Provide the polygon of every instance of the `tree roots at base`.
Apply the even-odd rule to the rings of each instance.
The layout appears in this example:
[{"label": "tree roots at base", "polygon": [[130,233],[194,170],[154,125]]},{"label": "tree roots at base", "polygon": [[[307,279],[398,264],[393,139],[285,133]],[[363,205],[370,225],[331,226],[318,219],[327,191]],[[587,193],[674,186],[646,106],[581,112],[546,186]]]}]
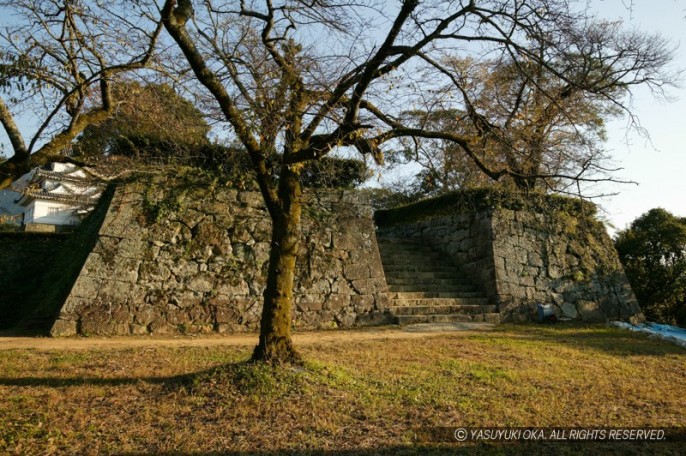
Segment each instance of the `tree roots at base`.
[{"label": "tree roots at base", "polygon": [[272,339],[267,344],[261,340],[259,345],[256,346],[250,361],[257,362],[262,362],[274,365],[290,364],[303,365],[303,360],[299,353],[296,351],[290,338],[285,338],[280,337]]}]

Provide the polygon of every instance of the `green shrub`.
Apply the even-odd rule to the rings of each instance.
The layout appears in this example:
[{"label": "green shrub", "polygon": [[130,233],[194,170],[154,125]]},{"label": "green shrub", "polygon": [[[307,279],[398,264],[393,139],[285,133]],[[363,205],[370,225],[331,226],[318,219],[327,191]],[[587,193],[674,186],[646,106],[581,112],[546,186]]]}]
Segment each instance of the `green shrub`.
[{"label": "green shrub", "polygon": [[536,192],[520,192],[490,187],[462,190],[449,193],[433,198],[423,200],[399,207],[376,211],[375,218],[378,225],[391,225],[395,223],[413,221],[456,212],[475,212],[488,209],[494,209],[525,210],[537,213],[543,213],[564,212],[571,215],[583,215],[589,218],[596,213],[597,209],[593,204],[579,199]]},{"label": "green shrub", "polygon": [[643,311],[649,319],[664,323],[686,325],[686,218],[679,218],[663,209],[657,208],[649,211],[638,218],[625,230],[619,232],[615,239],[615,244],[625,271]]}]

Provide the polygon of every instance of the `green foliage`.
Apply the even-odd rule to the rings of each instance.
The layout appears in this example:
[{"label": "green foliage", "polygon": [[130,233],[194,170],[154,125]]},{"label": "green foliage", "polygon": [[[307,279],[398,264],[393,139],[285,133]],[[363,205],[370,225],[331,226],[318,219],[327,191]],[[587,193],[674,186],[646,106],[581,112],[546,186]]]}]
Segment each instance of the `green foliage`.
[{"label": "green foliage", "polygon": [[644,312],[649,319],[666,323],[686,325],[686,218],[677,217],[663,209],[657,208],[649,211],[638,218],[625,230],[619,232],[615,240],[616,247],[628,278]]},{"label": "green foliage", "polygon": [[[86,128],[74,148],[77,154],[88,156],[107,154],[125,156],[147,162],[182,165],[196,167],[210,172],[240,189],[257,190],[251,160],[244,148],[236,144],[223,145],[211,143],[207,138],[209,128],[202,113],[190,102],[179,95],[170,87],[164,84],[142,85],[136,82],[118,83],[113,89],[114,95],[121,105],[112,117],[99,125],[92,125]],[[306,163],[302,171],[302,186],[316,188],[352,188],[362,183],[369,176],[365,162],[359,160],[324,157]],[[274,175],[278,174],[278,169],[274,169]]]},{"label": "green foliage", "polygon": [[[188,160],[188,164],[206,170],[237,189],[258,191],[255,175],[249,155],[243,148],[236,144],[226,146],[218,144],[207,144],[198,148],[193,156]],[[364,162],[359,160],[325,157],[318,160],[307,162],[301,172],[301,180],[303,187],[312,188],[356,188],[369,177],[368,170]],[[278,179],[278,170],[274,170],[274,179]]]},{"label": "green foliage", "polygon": [[157,223],[180,209],[180,202],[176,195],[170,195],[159,201],[153,200],[150,196],[150,192],[144,193],[142,202],[143,210],[147,224],[152,224]]},{"label": "green foliage", "polygon": [[16,232],[20,231],[21,227],[20,225],[12,223],[8,223],[4,222],[2,216],[0,216],[0,233],[9,232]]},{"label": "green foliage", "polygon": [[408,205],[386,210],[380,210],[375,213],[376,223],[380,225],[391,225],[395,223],[413,221],[459,211],[469,211],[474,212],[487,209],[495,209],[500,208],[512,210],[525,210],[538,213],[564,212],[570,215],[583,215],[589,217],[595,214],[596,210],[594,205],[579,199],[535,192],[520,192],[490,187],[456,191],[441,196],[416,202]]},{"label": "green foliage", "polygon": [[190,161],[190,165],[199,167],[216,176],[228,183],[235,188],[243,190],[250,190],[257,191],[258,189],[250,158],[245,149],[236,144],[231,144],[227,146],[219,144],[206,144],[199,148]]},{"label": "green foliage", "polygon": [[368,188],[363,190],[369,197],[371,206],[375,211],[395,208],[417,202],[420,198],[414,193],[409,193],[388,188]]},{"label": "green foliage", "polygon": [[131,181],[140,182],[143,188],[142,195],[142,204],[144,219],[140,222],[149,225],[157,223],[184,209],[185,203],[190,200],[203,198],[212,193],[218,184],[218,178],[215,174],[202,169],[186,166],[168,167],[167,172],[153,177],[144,174],[131,177]]},{"label": "green foliage", "polygon": [[324,157],[318,160],[307,162],[301,173],[302,186],[313,188],[355,188],[365,181],[369,176],[369,172],[365,163],[361,160]]},{"label": "green foliage", "polygon": [[190,102],[179,95],[167,84],[152,84],[144,85],[133,81],[116,84],[112,89],[113,95],[119,106],[109,119],[97,125],[90,125],[85,129],[74,148],[75,152],[87,156],[93,156],[105,154],[120,155],[149,160],[168,161],[173,159],[184,160],[189,159],[202,146],[209,144],[207,137],[210,128],[201,112]]},{"label": "green foliage", "polygon": [[19,231],[19,230],[16,225],[6,224],[0,224],[0,233],[9,232],[15,232]]}]

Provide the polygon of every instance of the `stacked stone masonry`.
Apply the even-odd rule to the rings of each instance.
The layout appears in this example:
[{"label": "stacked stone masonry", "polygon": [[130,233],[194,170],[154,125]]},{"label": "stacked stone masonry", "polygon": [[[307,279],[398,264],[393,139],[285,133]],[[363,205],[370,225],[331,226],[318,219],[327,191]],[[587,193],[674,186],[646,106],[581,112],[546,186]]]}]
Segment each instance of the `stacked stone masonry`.
[{"label": "stacked stone masonry", "polygon": [[[444,207],[420,217],[396,218],[375,228],[371,207],[363,192],[333,190],[308,193],[303,211],[302,243],[296,272],[294,326],[303,329],[352,327],[392,322],[387,285],[377,243],[377,235],[425,243],[449,256],[460,272],[477,287],[489,306],[495,305],[499,321],[532,321],[539,304],[551,304],[557,317],[590,322],[613,320],[641,321],[643,317],[607,233],[591,214],[533,210],[513,210],[494,205],[483,208]],[[271,223],[259,193],[223,187],[205,179],[161,175],[118,185],[94,244],[52,328],[51,335],[131,335],[252,331],[258,329],[269,253]]]},{"label": "stacked stone masonry", "polygon": [[[118,187],[100,230],[95,248],[88,257],[51,331],[53,336],[84,335],[130,335],[251,331],[258,329],[269,253],[271,223],[259,193],[201,184],[179,184],[170,178],[157,177],[149,181],[125,184]],[[376,242],[371,207],[361,194],[344,191],[323,191],[308,194],[303,216],[303,230],[295,290],[294,326],[301,328],[341,328],[389,322],[386,285]]]},{"label": "stacked stone masonry", "polygon": [[384,235],[419,240],[430,244],[450,256],[493,303],[497,304],[501,321],[528,322],[536,318],[538,304],[551,305],[557,318],[594,322],[617,320],[641,322],[644,318],[624,273],[611,240],[600,223],[591,215],[577,214],[573,216],[563,212],[538,213],[530,211],[489,208],[466,213],[458,210],[414,220],[396,222],[382,228]]}]

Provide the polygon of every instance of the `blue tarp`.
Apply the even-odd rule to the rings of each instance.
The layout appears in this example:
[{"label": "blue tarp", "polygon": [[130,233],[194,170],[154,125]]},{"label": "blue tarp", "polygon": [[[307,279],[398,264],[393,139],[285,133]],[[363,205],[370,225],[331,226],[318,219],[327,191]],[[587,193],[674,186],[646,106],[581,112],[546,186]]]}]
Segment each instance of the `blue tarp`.
[{"label": "blue tarp", "polygon": [[647,323],[636,325],[623,322],[616,321],[609,324],[617,327],[650,334],[653,337],[657,337],[676,344],[682,347],[686,348],[686,329],[675,326],[655,323]]}]

